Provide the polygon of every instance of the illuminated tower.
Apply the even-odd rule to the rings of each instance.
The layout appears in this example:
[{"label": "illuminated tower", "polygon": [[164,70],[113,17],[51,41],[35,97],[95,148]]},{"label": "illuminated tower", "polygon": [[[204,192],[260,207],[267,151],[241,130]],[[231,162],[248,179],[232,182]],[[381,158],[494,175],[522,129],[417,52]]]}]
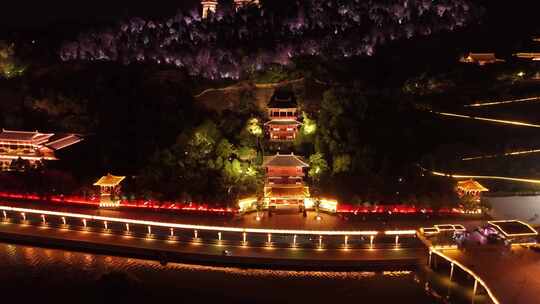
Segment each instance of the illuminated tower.
[{"label": "illuminated tower", "polygon": [[217,8],[218,2],[217,0],[201,0],[202,8],[203,6],[202,14],[202,18],[204,19],[208,17],[209,12],[215,13]]},{"label": "illuminated tower", "polygon": [[234,0],[234,5],[235,9],[239,9],[240,8],[247,5],[252,4],[259,6],[259,0]]}]

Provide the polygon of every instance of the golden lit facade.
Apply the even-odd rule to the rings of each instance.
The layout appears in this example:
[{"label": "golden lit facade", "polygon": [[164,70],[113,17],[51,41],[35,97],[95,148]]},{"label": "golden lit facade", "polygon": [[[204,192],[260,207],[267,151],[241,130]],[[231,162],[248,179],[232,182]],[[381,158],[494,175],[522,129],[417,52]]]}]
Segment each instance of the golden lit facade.
[{"label": "golden lit facade", "polygon": [[457,182],[456,191],[457,193],[460,198],[466,195],[468,195],[472,196],[478,200],[480,200],[482,192],[486,192],[490,190],[489,189],[485,187],[478,182],[472,179],[468,179],[470,180],[460,181]]},{"label": "golden lit facade", "polygon": [[310,166],[300,157],[293,154],[278,154],[273,156],[265,157],[263,164],[266,174],[264,188],[264,195],[265,207],[274,208],[303,205],[305,199],[310,197],[309,188],[305,185],[303,180],[304,176],[304,169]]},{"label": "golden lit facade", "polygon": [[[4,171],[15,170],[14,166],[18,161],[22,161],[30,167],[34,167],[46,160],[57,160],[54,152],[77,143],[83,140],[82,136],[75,134],[68,134],[58,135],[54,133],[43,133],[36,131],[14,131],[2,129],[0,133],[0,171]],[[20,168],[16,170],[21,170]]]},{"label": "golden lit facade", "polygon": [[92,185],[99,187],[100,191],[100,207],[119,207],[119,199],[117,199],[120,193],[121,188],[120,184],[125,178],[125,176],[115,176],[109,173],[98,180]]}]

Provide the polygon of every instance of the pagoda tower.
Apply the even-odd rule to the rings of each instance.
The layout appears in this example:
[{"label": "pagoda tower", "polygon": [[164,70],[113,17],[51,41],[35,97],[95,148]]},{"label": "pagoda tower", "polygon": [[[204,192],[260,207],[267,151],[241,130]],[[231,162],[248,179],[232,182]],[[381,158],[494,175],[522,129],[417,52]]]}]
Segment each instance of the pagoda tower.
[{"label": "pagoda tower", "polygon": [[259,6],[260,5],[259,0],[234,0],[234,6],[236,10],[237,10],[242,7],[252,4]]},{"label": "pagoda tower", "polygon": [[218,2],[217,0],[201,0],[202,10],[202,18],[205,19],[207,18],[210,12],[215,13],[217,8]]}]

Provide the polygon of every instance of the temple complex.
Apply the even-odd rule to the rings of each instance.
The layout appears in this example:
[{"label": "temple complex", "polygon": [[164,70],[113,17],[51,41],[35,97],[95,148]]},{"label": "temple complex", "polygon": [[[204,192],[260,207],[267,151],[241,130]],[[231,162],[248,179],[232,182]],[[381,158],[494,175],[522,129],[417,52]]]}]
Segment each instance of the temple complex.
[{"label": "temple complex", "polygon": [[476,65],[482,66],[488,64],[490,64],[500,62],[504,62],[504,60],[496,58],[495,54],[493,53],[469,53],[460,59],[460,62],[465,63],[478,64]]},{"label": "temple complex", "polygon": [[121,182],[125,179],[125,176],[115,176],[109,173],[98,180],[92,185],[99,187],[100,191],[100,207],[109,208],[114,207],[118,207],[120,206],[118,197],[120,193],[121,188],[120,187]]},{"label": "temple complex", "polygon": [[293,141],[297,135],[299,127],[301,124],[298,120],[298,105],[294,94],[282,91],[276,91],[270,100],[267,106],[268,110],[269,121],[265,124],[267,132],[268,132],[270,141]]},{"label": "temple complex", "polygon": [[77,143],[83,140],[82,136],[75,134],[68,134],[58,135],[54,133],[43,133],[36,131],[14,131],[2,129],[0,133],[0,171],[6,171],[13,170],[12,164],[22,160],[28,163],[30,167],[34,167],[46,160],[57,160],[54,152]]},{"label": "temple complex", "polygon": [[459,197],[461,198],[466,195],[470,195],[477,199],[479,201],[481,197],[482,192],[486,192],[490,190],[486,188],[476,181],[472,179],[471,179],[463,181],[459,181],[457,182],[456,191]]},{"label": "temple complex", "polygon": [[263,163],[262,167],[265,168],[266,175],[264,187],[264,207],[276,209],[281,207],[300,206],[304,206],[304,200],[310,196],[309,189],[304,183],[303,179],[304,175],[304,169],[310,166],[300,157],[293,154],[278,154],[265,157]]}]

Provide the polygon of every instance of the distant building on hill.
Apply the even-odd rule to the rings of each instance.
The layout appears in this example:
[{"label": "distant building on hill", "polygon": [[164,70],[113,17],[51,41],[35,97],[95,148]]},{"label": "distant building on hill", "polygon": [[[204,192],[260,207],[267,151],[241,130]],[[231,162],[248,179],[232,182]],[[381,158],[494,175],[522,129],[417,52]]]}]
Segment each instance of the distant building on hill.
[{"label": "distant building on hill", "polygon": [[76,134],[66,134],[44,133],[36,131],[31,132],[27,131],[14,131],[2,129],[0,133],[0,170],[3,171],[17,170],[21,171],[39,165],[45,160],[57,160],[54,152],[77,143],[83,140],[83,136]]},{"label": "distant building on hill", "polygon": [[296,137],[301,124],[298,120],[299,116],[298,111],[298,105],[295,97],[293,93],[277,90],[271,98],[267,106],[268,110],[269,121],[265,125],[270,141],[293,141]]},{"label": "distant building on hill", "polygon": [[487,64],[491,64],[499,62],[504,62],[504,60],[496,58],[495,53],[473,53],[471,52],[464,56],[460,59],[460,62],[465,63],[476,64],[480,66],[483,66]]}]

